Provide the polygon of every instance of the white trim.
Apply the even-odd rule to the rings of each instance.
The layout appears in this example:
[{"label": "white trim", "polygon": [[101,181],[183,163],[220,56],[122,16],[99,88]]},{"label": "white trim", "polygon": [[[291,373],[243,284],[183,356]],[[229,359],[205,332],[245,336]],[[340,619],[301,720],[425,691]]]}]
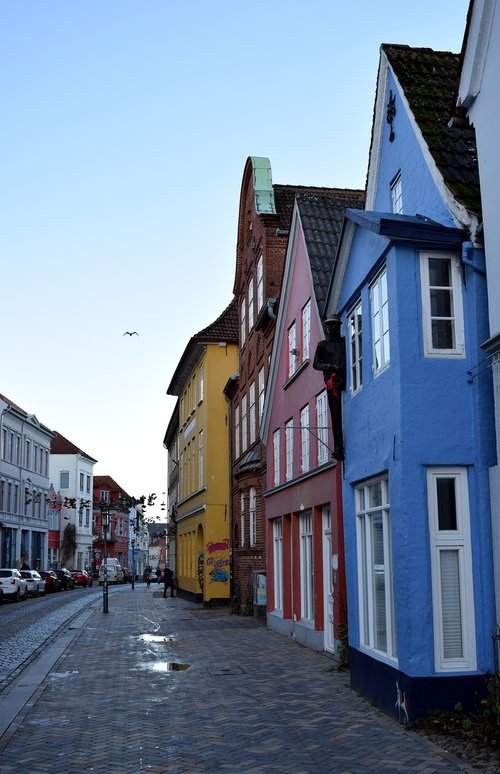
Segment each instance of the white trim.
[{"label": "white trim", "polygon": [[[458,257],[453,253],[430,252],[421,251],[420,256],[420,265],[422,312],[424,356],[434,358],[465,358],[465,336],[463,310],[461,266]],[[454,348],[434,348],[432,337],[432,324],[430,296],[429,259],[445,260],[450,261],[450,271],[452,302],[452,314],[449,319],[453,322],[455,344]]]}]

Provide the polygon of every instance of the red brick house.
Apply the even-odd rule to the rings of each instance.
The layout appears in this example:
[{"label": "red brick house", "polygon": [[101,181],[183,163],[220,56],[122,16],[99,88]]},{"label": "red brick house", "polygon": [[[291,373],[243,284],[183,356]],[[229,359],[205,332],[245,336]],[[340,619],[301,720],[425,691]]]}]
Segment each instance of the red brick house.
[{"label": "red brick house", "polygon": [[107,537],[107,552],[109,557],[118,559],[121,566],[128,566],[129,524],[129,508],[126,503],[131,501],[130,497],[114,480],[110,475],[93,476],[93,498],[94,502],[93,525],[94,540],[93,545],[94,571],[99,567],[103,559],[104,549],[102,523],[102,508],[95,507],[97,502],[109,505],[109,527]]}]

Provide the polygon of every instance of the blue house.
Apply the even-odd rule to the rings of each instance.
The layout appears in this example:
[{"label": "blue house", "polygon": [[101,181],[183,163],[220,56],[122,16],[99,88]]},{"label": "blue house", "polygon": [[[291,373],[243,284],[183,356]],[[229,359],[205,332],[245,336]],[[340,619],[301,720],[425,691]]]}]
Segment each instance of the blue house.
[{"label": "blue house", "polygon": [[492,636],[495,620],[488,468],[496,461],[491,374],[481,363],[485,355],[479,347],[488,337],[488,310],[475,139],[470,125],[448,126],[459,64],[459,55],[387,44],[381,47],[365,209],[347,211],[325,312],[341,314],[346,341],[348,379],[343,408],[345,447],[343,493],[351,678],[352,687],[407,724],[433,708],[452,709],[458,700],[467,707],[484,688],[484,675],[495,670]]}]

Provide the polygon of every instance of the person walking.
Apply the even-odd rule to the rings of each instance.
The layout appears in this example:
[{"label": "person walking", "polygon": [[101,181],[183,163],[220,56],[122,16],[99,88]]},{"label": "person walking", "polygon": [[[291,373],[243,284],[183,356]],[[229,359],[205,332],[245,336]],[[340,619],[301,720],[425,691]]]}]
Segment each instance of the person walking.
[{"label": "person walking", "polygon": [[175,586],[174,581],[174,575],[172,569],[166,565],[164,571],[164,587],[163,598],[167,598],[167,591],[169,587],[171,591],[170,597],[174,597]]}]

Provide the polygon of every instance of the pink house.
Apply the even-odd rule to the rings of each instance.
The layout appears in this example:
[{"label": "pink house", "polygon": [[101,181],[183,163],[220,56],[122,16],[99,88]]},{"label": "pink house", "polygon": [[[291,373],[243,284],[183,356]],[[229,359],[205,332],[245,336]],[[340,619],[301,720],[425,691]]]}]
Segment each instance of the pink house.
[{"label": "pink house", "polygon": [[267,477],[264,496],[267,531],[268,626],[279,633],[293,636],[301,643],[316,650],[338,654],[345,643],[347,621],[341,495],[341,463],[332,457],[334,442],[323,374],[312,367],[317,343],[325,337],[322,324],[325,299],[332,271],[345,208],[363,206],[363,191],[331,189],[331,193],[301,194],[296,198],[285,264],[280,304],[261,428],[267,459]]}]

